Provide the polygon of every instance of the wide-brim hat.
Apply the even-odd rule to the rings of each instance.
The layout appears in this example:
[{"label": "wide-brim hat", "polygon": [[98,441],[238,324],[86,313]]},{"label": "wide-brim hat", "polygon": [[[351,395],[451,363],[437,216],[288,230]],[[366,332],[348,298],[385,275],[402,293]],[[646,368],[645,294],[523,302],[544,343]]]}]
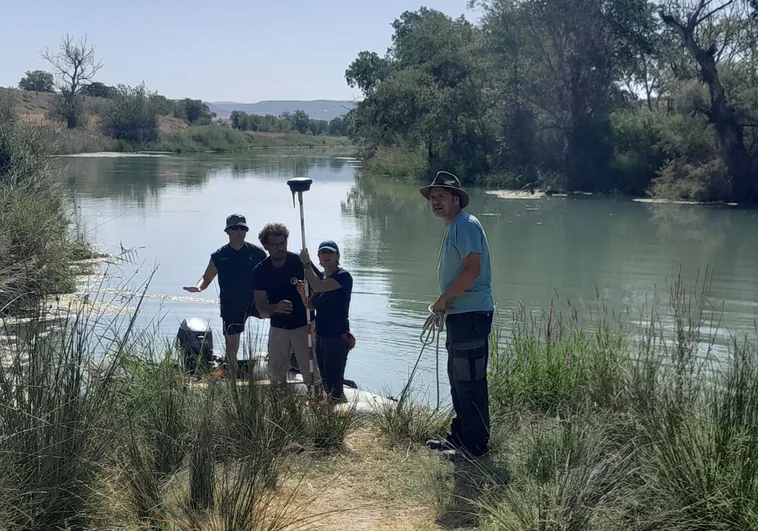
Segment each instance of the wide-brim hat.
[{"label": "wide-brim hat", "polygon": [[419,189],[420,193],[428,200],[432,188],[443,188],[458,196],[460,199],[461,208],[465,208],[470,203],[470,198],[466,191],[462,189],[459,178],[454,174],[444,171],[439,171],[430,184]]},{"label": "wide-brim hat", "polygon": [[226,219],[226,225],[225,230],[234,227],[243,227],[246,229],[250,229],[246,223],[246,219],[244,215],[238,214],[230,214]]}]

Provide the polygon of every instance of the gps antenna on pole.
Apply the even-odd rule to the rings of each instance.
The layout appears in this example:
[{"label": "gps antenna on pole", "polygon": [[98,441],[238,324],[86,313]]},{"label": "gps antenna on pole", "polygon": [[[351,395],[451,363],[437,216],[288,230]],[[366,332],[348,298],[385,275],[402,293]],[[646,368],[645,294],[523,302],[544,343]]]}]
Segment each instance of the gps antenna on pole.
[{"label": "gps antenna on pole", "polygon": [[[293,195],[293,208],[295,205],[295,195],[297,194],[300,210],[301,235],[302,239],[302,249],[306,249],[306,244],[303,201],[303,193],[311,189],[312,180],[307,177],[297,177],[286,181]],[[314,354],[313,356],[314,344],[311,322],[311,313],[307,306],[306,311],[308,334],[309,366],[311,395],[314,399],[315,397]],[[305,281],[305,291],[306,299],[309,295],[309,290],[308,283]]]}]

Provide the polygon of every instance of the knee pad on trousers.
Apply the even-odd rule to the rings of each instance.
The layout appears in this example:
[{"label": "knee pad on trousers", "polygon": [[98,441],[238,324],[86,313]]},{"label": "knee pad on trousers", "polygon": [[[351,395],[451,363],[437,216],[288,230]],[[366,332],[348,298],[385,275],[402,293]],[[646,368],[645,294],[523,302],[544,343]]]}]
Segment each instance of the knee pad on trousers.
[{"label": "knee pad on trousers", "polygon": [[486,339],[462,343],[453,343],[449,345],[449,349],[452,363],[452,376],[456,382],[476,382],[486,378],[487,374],[487,344]]}]

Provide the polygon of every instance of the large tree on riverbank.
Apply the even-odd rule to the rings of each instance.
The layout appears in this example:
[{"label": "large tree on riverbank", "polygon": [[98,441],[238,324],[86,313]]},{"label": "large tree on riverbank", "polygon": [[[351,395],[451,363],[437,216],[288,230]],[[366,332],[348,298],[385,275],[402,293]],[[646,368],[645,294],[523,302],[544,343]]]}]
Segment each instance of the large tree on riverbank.
[{"label": "large tree on riverbank", "polygon": [[[755,32],[749,42],[739,40],[740,36],[745,37],[749,17],[746,12],[750,5],[740,0],[671,0],[660,9],[661,20],[680,37],[682,45],[696,62],[699,76],[708,89],[710,102],[697,104],[695,110],[705,115],[710,123],[715,127],[721,147],[723,158],[729,173],[730,189],[729,200],[758,201],[758,167],[755,153],[750,154],[745,144],[745,127],[758,127],[758,109],[752,108],[747,113],[735,107],[731,102],[720,73],[719,62],[729,67],[729,62],[747,63],[748,75],[753,83],[758,81],[755,71],[756,47]],[[744,54],[753,55],[747,58]]]},{"label": "large tree on riverbank", "polygon": [[60,96],[55,112],[67,122],[68,129],[79,126],[82,118],[82,106],[80,92],[85,85],[92,82],[96,74],[103,66],[103,62],[96,59],[95,45],[87,40],[86,36],[76,42],[73,36],[66,34],[61,40],[58,51],[53,52],[47,47],[39,53],[53,68],[57,78],[57,85]]}]

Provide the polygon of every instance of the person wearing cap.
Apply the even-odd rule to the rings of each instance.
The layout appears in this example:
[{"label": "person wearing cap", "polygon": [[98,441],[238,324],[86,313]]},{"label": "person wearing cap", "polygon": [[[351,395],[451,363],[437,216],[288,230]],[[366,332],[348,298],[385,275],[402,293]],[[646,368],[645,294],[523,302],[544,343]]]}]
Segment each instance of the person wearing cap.
[{"label": "person wearing cap", "polygon": [[494,310],[494,301],[491,286],[491,270],[489,246],[484,229],[476,217],[464,211],[470,201],[457,176],[441,170],[429,185],[421,188],[420,192],[429,202],[433,213],[443,221],[445,229],[438,265],[440,295],[432,306],[433,313],[445,313],[446,343],[448,358],[447,369],[451,387],[451,396],[455,415],[446,439],[426,441],[428,448],[442,452],[444,458],[455,461],[465,458],[479,458],[488,454],[490,425],[487,368],[489,353],[489,342]]},{"label": "person wearing cap", "polygon": [[286,384],[291,352],[294,352],[298,367],[306,385],[314,385],[318,388],[321,377],[317,363],[314,363],[314,379],[310,382],[308,334],[306,308],[298,292],[298,282],[304,280],[304,271],[298,255],[287,250],[289,232],[286,226],[280,223],[270,223],[265,225],[259,234],[259,240],[270,255],[256,266],[254,274],[256,305],[262,317],[270,319],[270,325],[268,345],[268,370],[271,381],[275,384],[282,386]]},{"label": "person wearing cap", "polygon": [[212,253],[205,272],[195,285],[183,287],[186,292],[197,293],[204,291],[218,275],[220,310],[226,346],[226,361],[234,364],[239,349],[240,335],[244,331],[247,318],[251,316],[261,317],[255,306],[253,270],[267,256],[263,249],[244,240],[249,229],[244,216],[239,214],[232,214],[227,217],[225,230],[230,242]]},{"label": "person wearing cap", "polygon": [[315,324],[316,336],[316,357],[325,391],[333,400],[345,402],[344,389],[344,376],[348,354],[354,345],[354,337],[350,331],[349,312],[353,283],[352,275],[340,266],[340,254],[338,245],[333,241],[323,241],[318,248],[319,262],[324,271],[318,274],[314,271],[307,248],[301,251],[300,257],[308,284],[312,292],[310,300],[305,299],[304,283],[299,283],[298,289],[305,304],[316,310]]}]

